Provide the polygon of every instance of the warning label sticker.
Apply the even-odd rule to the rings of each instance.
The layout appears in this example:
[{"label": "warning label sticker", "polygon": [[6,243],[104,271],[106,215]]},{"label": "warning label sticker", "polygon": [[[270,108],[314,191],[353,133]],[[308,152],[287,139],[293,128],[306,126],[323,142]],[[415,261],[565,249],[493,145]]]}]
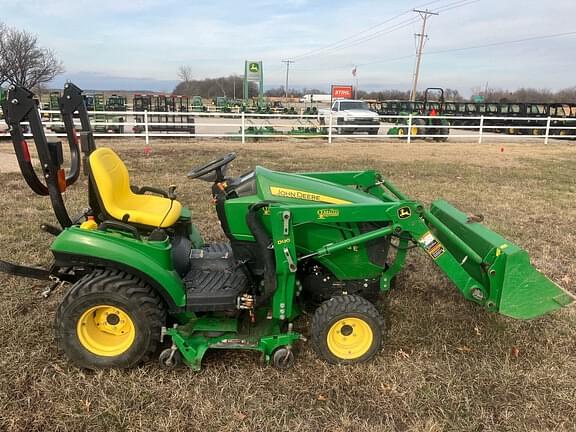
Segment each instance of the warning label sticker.
[{"label": "warning label sticker", "polygon": [[421,237],[419,241],[422,245],[425,251],[435,260],[442,255],[445,251],[444,246],[429,232],[428,232]]}]

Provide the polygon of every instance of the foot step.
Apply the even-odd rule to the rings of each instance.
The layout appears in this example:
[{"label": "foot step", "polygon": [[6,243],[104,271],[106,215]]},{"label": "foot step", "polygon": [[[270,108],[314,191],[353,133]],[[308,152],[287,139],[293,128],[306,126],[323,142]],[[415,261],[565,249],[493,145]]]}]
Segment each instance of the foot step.
[{"label": "foot step", "polygon": [[218,311],[234,309],[237,303],[237,297],[247,289],[247,278],[240,268],[233,272],[227,271],[222,272],[205,270],[201,271],[192,271],[185,277],[185,283],[187,294],[187,309],[191,311]]}]

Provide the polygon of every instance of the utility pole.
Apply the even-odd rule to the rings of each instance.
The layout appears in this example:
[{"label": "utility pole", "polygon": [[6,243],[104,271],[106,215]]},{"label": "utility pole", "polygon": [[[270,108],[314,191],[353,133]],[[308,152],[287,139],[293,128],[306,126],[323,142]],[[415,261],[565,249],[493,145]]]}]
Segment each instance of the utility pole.
[{"label": "utility pole", "polygon": [[413,9],[413,11],[419,14],[422,19],[422,28],[421,33],[417,34],[419,41],[417,53],[417,58],[415,70],[414,75],[412,91],[410,97],[410,101],[414,102],[416,98],[416,93],[418,81],[421,58],[423,51],[424,41],[427,36],[425,32],[426,28],[427,19],[432,15],[439,15],[438,13],[432,12],[427,9],[423,10]]},{"label": "utility pole", "polygon": [[282,62],[286,64],[286,71],[285,90],[285,97],[287,100],[288,96],[288,92],[289,74],[289,68],[290,64],[295,62],[296,61],[292,60],[286,59],[288,60],[282,60]]}]

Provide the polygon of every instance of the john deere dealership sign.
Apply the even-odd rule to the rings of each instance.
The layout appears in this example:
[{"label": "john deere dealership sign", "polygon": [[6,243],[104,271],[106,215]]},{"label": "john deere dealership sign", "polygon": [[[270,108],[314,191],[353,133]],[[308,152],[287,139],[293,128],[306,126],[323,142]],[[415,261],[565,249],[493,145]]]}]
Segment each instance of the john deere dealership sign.
[{"label": "john deere dealership sign", "polygon": [[261,98],[263,95],[263,74],[262,61],[251,61],[245,60],[244,86],[244,99],[246,100],[248,97],[248,82],[258,82],[259,94]]},{"label": "john deere dealership sign", "polygon": [[258,82],[262,80],[262,62],[260,61],[246,61],[246,79],[249,81],[256,81]]}]

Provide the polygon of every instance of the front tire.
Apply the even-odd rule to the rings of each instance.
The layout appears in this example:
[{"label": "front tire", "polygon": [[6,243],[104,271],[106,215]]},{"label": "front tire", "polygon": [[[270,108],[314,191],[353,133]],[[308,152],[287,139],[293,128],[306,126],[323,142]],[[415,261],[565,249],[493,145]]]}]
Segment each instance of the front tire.
[{"label": "front tire", "polygon": [[161,300],[152,288],[136,277],[119,271],[111,270],[96,270],[78,281],[65,296],[58,309],[55,320],[55,335],[58,346],[74,364],[82,368],[93,369],[116,368],[129,368],[147,360],[154,354],[160,341],[161,329],[165,322],[165,310]]},{"label": "front tire", "polygon": [[313,317],[311,328],[311,340],[312,346],[317,355],[332,364],[344,363],[349,364],[365,362],[374,357],[381,347],[385,325],[383,318],[374,305],[364,298],[354,295],[344,295],[335,297],[323,303],[316,311]]}]

